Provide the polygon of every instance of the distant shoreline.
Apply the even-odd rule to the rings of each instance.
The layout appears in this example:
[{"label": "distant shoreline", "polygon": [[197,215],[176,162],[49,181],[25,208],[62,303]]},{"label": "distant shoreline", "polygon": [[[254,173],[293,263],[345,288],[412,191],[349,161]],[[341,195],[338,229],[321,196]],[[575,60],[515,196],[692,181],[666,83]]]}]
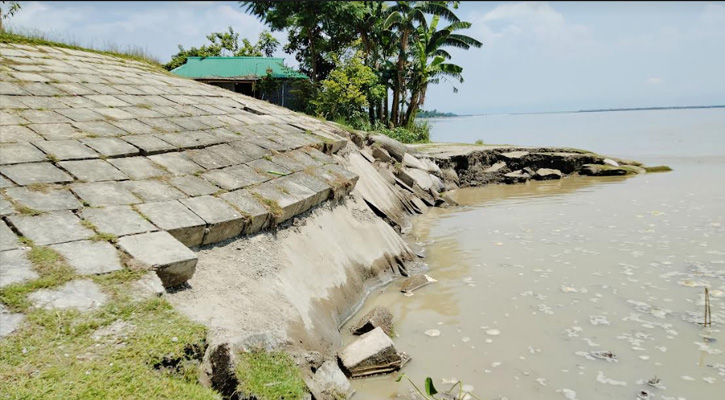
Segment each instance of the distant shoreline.
[{"label": "distant shoreline", "polygon": [[520,115],[543,114],[557,114],[580,113],[618,112],[627,111],[648,111],[671,110],[702,109],[714,109],[725,108],[725,105],[711,105],[709,106],[681,106],[659,107],[648,107],[626,108],[598,109],[573,110],[567,111],[552,111],[530,112],[506,113],[488,113],[461,115],[456,115],[457,117],[474,116],[499,115]]}]

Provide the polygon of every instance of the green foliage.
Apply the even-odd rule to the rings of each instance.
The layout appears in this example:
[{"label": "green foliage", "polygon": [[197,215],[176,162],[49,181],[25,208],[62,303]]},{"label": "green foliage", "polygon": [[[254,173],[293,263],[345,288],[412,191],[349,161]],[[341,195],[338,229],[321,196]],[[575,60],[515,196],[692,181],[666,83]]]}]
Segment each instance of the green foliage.
[{"label": "green foliage", "polygon": [[338,67],[331,71],[327,78],[320,82],[319,89],[311,102],[316,115],[332,120],[343,119],[348,121],[365,120],[365,110],[371,100],[376,100],[382,98],[384,94],[384,87],[378,83],[377,76],[371,68],[364,65],[361,52],[356,52],[351,55],[342,59],[335,57]]},{"label": "green foliage", "polygon": [[259,400],[276,400],[280,399],[291,400],[302,399],[306,392],[306,386],[297,367],[289,355],[283,352],[268,352],[261,350],[240,354],[236,369],[236,374],[240,383],[238,389],[240,393],[252,395]]},{"label": "green foliage", "polygon": [[458,116],[457,114],[449,112],[444,112],[436,110],[438,109],[428,110],[421,110],[423,109],[419,110],[416,116],[418,118],[429,118],[450,117],[454,117]]},{"label": "green foliage", "polygon": [[206,36],[209,43],[198,48],[193,46],[189,50],[184,49],[182,45],[178,45],[179,51],[177,54],[173,55],[171,61],[164,65],[167,70],[171,70],[184,64],[188,57],[241,56],[254,56],[258,57],[265,56],[270,57],[277,49],[280,43],[267,30],[260,33],[257,43],[253,44],[246,38],[242,39],[242,44],[240,48],[239,43],[239,34],[230,26],[226,32],[214,32]]},{"label": "green foliage", "polygon": [[4,30],[3,20],[8,19],[17,13],[22,8],[18,1],[0,1],[0,32],[3,32]]}]

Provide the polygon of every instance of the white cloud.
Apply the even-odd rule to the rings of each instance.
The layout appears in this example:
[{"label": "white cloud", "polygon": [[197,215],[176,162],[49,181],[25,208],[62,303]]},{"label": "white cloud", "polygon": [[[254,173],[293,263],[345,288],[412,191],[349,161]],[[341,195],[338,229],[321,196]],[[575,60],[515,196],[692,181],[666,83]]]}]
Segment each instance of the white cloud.
[{"label": "white cloud", "polygon": [[659,84],[663,83],[663,79],[658,77],[651,77],[647,79],[646,80],[645,82],[650,85],[661,85]]}]

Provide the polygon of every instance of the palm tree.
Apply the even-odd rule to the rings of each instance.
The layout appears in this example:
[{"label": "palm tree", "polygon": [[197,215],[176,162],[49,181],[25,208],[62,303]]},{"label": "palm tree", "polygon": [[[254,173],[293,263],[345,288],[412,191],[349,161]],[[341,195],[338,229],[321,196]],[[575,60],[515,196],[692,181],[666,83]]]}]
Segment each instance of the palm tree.
[{"label": "palm tree", "polygon": [[408,56],[408,48],[412,38],[418,31],[418,27],[423,27],[426,32],[428,30],[426,18],[426,14],[442,17],[452,23],[458,22],[459,18],[448,8],[450,4],[458,5],[453,1],[398,1],[388,9],[388,14],[383,26],[387,29],[395,31],[397,35],[396,40],[399,46],[396,68],[396,78],[394,83],[391,115],[390,120],[396,126],[401,126],[401,119],[399,113],[401,94],[406,93],[405,80],[406,61]]},{"label": "palm tree", "polygon": [[[401,125],[407,126],[413,121],[418,110],[424,103],[428,85],[432,83],[437,84],[443,79],[451,78],[461,83],[463,82],[462,72],[463,68],[455,64],[445,61],[451,59],[451,55],[442,48],[449,46],[467,50],[472,47],[480,48],[483,44],[474,38],[454,32],[470,28],[472,23],[460,21],[455,22],[440,30],[436,30],[440,17],[434,16],[428,28],[422,26],[418,28],[418,41],[414,43],[414,47],[411,52],[413,57],[411,75],[411,101]],[[454,85],[454,92],[458,91]]]}]

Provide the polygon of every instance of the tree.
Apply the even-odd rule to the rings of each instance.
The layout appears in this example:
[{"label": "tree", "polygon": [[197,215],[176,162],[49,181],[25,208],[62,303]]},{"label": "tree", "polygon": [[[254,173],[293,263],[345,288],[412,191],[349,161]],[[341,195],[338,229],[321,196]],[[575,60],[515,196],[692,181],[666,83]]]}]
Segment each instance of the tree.
[{"label": "tree", "polygon": [[283,1],[241,1],[241,6],[245,8],[247,13],[254,15],[270,27],[271,31],[279,31],[288,30],[288,43],[285,47],[285,51],[290,54],[294,53],[296,60],[301,64],[301,70],[307,74],[315,82],[322,81],[335,66],[328,54],[345,50],[355,38],[355,32],[350,22],[356,19],[363,9],[361,2]]},{"label": "tree", "polygon": [[427,32],[427,25],[426,14],[442,17],[450,22],[458,22],[459,18],[448,8],[451,3],[456,9],[459,2],[445,1],[398,1],[388,9],[389,13],[384,23],[385,28],[393,30],[397,33],[396,39],[398,46],[398,58],[396,66],[396,78],[394,83],[393,92],[391,122],[397,126],[401,126],[400,109],[401,96],[406,93],[405,79],[406,63],[408,56],[408,48],[411,41],[415,41],[414,35],[418,32],[419,25]]},{"label": "tree", "polygon": [[260,33],[257,43],[253,45],[247,38],[243,39],[242,47],[239,46],[239,34],[235,32],[231,26],[226,32],[214,32],[206,36],[210,43],[197,48],[195,47],[185,50],[182,45],[178,46],[179,52],[173,56],[170,62],[165,65],[166,70],[171,70],[184,64],[188,57],[238,56],[271,56],[276,50],[280,43],[267,30]]},{"label": "tree", "polygon": [[[471,47],[481,48],[482,43],[474,38],[454,32],[470,28],[472,24],[464,21],[455,22],[440,30],[436,30],[440,17],[434,16],[427,31],[422,25],[418,29],[418,40],[414,45],[411,53],[412,59],[411,81],[409,85],[411,89],[411,100],[401,125],[408,126],[414,119],[417,111],[424,103],[429,83],[437,84],[443,79],[450,78],[454,79],[463,84],[462,67],[445,61],[452,58],[450,54],[442,48],[449,46],[467,50]],[[454,87],[454,93],[458,88]]]},{"label": "tree", "polygon": [[21,5],[16,1],[0,1],[0,32],[4,32],[5,30],[3,21],[11,17],[21,10]]}]

